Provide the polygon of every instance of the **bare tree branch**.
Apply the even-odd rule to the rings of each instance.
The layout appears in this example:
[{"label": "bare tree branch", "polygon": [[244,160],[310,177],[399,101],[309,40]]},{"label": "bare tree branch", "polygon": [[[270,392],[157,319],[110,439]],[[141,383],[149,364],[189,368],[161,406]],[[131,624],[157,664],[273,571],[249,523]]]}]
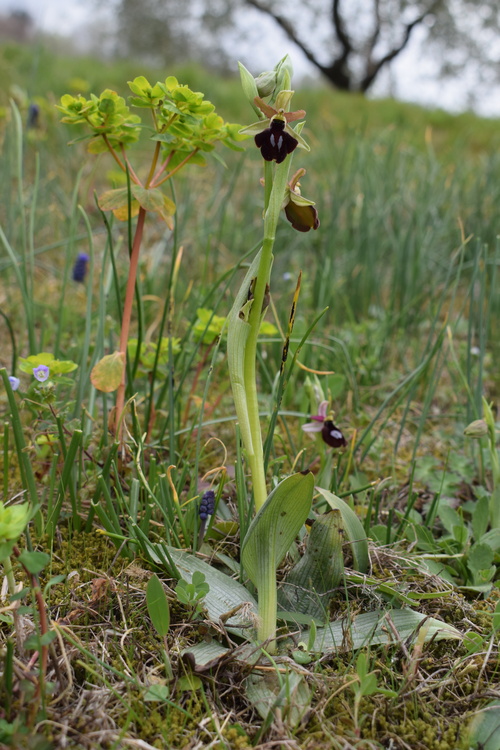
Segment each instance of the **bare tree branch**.
[{"label": "bare tree branch", "polygon": [[374,30],[370,38],[367,43],[367,53],[366,57],[367,61],[367,67],[371,66],[373,58],[373,53],[380,36],[381,28],[380,3],[380,0],[374,0],[374,11],[375,23]]},{"label": "bare tree branch", "polygon": [[246,4],[254,7],[260,11],[270,16],[283,30],[292,42],[298,46],[310,62],[321,70],[323,70],[323,67],[304,43],[300,40],[290,22],[282,16],[274,12],[273,9],[266,4],[260,2],[260,0],[245,0]]},{"label": "bare tree branch", "polygon": [[382,22],[380,8],[380,0],[372,0],[375,26],[373,32],[366,42],[364,58],[364,74],[360,80],[356,81],[349,63],[353,57],[362,55],[362,49],[356,48],[346,28],[345,16],[342,12],[341,0],[332,0],[331,11],[331,21],[337,44],[340,49],[330,64],[326,65],[320,62],[313,52],[302,40],[289,20],[275,10],[270,2],[263,0],[245,0],[246,4],[255,8],[272,18],[288,37],[304,54],[309,61],[328,78],[333,85],[342,90],[355,89],[366,92],[382,69],[398,56],[407,45],[414,29],[436,10],[443,0],[435,0],[417,17],[404,27],[401,41],[377,60],[373,59],[374,50],[380,39],[382,28]]},{"label": "bare tree branch", "polygon": [[338,56],[337,60],[345,63],[350,55],[353,49],[351,41],[347,33],[344,23],[344,21],[340,13],[340,0],[333,0],[332,11],[333,26],[337,37],[342,47],[342,53]]},{"label": "bare tree branch", "polygon": [[341,89],[350,89],[350,77],[347,68],[347,61],[353,50],[350,40],[345,30],[343,20],[340,15],[339,6],[340,0],[333,0],[332,17],[337,36],[342,46],[342,53],[328,66],[324,66],[296,34],[295,30],[289,21],[281,15],[275,12],[269,5],[258,0],[245,0],[246,4],[252,6],[271,17],[283,30],[291,41],[296,44],[310,62],[317,68],[337,87]]},{"label": "bare tree branch", "polygon": [[424,11],[410,23],[406,25],[402,40],[399,45],[394,47],[376,62],[372,62],[369,70],[362,80],[360,86],[360,90],[364,92],[368,90],[381,69],[399,55],[403,49],[407,46],[414,28],[422,23],[424,19],[433,13],[435,8],[439,5],[440,0],[436,0],[429,8]]}]

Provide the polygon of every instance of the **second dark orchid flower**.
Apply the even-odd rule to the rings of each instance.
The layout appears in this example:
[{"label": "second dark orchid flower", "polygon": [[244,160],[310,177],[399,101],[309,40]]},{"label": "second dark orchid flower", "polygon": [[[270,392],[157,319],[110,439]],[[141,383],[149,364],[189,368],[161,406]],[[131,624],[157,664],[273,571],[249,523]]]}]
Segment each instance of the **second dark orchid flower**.
[{"label": "second dark orchid flower", "polygon": [[312,229],[316,230],[320,225],[317,209],[314,202],[305,198],[301,195],[299,180],[305,175],[306,170],[301,168],[293,175],[288,188],[283,205],[287,219],[297,231],[306,232]]},{"label": "second dark orchid flower", "polygon": [[321,432],[321,436],[324,442],[331,447],[338,448],[346,446],[347,442],[342,432],[333,422],[333,414],[328,412],[328,401],[322,401],[318,408],[318,414],[311,416],[312,422],[302,425],[302,429],[306,432],[311,433]]}]

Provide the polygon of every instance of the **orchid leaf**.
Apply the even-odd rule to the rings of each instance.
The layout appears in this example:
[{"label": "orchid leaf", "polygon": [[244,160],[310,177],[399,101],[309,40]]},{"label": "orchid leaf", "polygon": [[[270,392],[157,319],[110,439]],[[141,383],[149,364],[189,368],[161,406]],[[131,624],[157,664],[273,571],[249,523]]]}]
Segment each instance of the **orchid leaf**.
[{"label": "orchid leaf", "polygon": [[259,674],[251,674],[246,681],[246,696],[266,723],[271,724],[279,710],[280,723],[292,729],[296,728],[310,706],[312,694],[302,674],[288,667],[283,675],[274,670],[263,675]]},{"label": "orchid leaf", "polygon": [[354,561],[353,567],[360,572],[367,572],[369,565],[369,561],[368,542],[361,522],[349,505],[343,500],[327,490],[317,487],[317,489],[332,509],[340,511],[342,519],[344,530],[351,547]]},{"label": "orchid leaf", "polygon": [[258,638],[262,641],[268,641],[268,649],[272,652],[276,648],[273,640],[276,629],[277,607],[277,588],[276,575],[277,567],[286,555],[299,531],[307,518],[311,505],[314,486],[314,479],[311,472],[305,474],[298,473],[286,478],[273,490],[251,523],[243,543],[241,553],[241,561],[245,571],[258,590],[259,606],[259,617]]},{"label": "orchid leaf", "polygon": [[327,619],[330,600],[341,579],[344,568],[342,549],[342,521],[340,511],[333,510],[315,519],[308,539],[305,553],[287,576],[278,593],[278,603],[286,610],[307,614],[314,618]]},{"label": "orchid leaf", "polygon": [[245,380],[245,355],[246,345],[250,331],[250,325],[247,321],[249,312],[248,294],[252,279],[256,277],[260,262],[261,252],[259,251],[249,268],[234,301],[232,308],[228,317],[228,335],[227,346],[228,366],[238,420],[243,442],[249,453],[253,453],[253,443],[247,407],[247,400]]},{"label": "orchid leaf", "polygon": [[483,750],[500,750],[500,701],[496,700],[489,703],[481,710],[474,715],[468,728],[468,740],[467,747],[476,748],[480,748]]},{"label": "orchid leaf", "polygon": [[167,636],[170,625],[170,610],[168,600],[161,582],[154,573],[149,580],[146,589],[146,602],[149,616],[156,631],[162,637]]},{"label": "orchid leaf", "polygon": [[[347,617],[330,623],[326,626],[317,628],[316,635],[312,650],[318,652],[325,653],[331,651],[349,651],[373,645],[402,642],[415,635],[421,628],[425,628],[425,634],[424,641],[447,639],[461,639],[462,635],[456,628],[449,624],[410,609],[401,609],[397,610],[375,610],[352,617]],[[302,639],[307,639],[307,633],[302,633]]]},{"label": "orchid leaf", "polygon": [[242,547],[241,558],[245,571],[260,593],[262,584],[266,578],[265,570],[270,566],[275,570],[290,548],[300,529],[306,520],[310,510],[314,483],[314,479],[311,473],[304,474],[296,473],[282,481],[271,493],[263,506],[253,520],[249,528]]},{"label": "orchid leaf", "polygon": [[[177,549],[164,544],[155,544],[141,537],[144,549],[155,563],[166,566],[170,575],[179,576],[190,583],[194,572],[199,571],[205,575],[205,580],[210,588],[203,601],[204,606],[207,610],[209,619],[218,624],[221,619],[228,624],[228,630],[248,637],[252,635],[249,625],[256,621],[257,609],[257,604],[254,598],[242,584],[224,573],[186,551]],[[246,630],[239,631],[240,627]],[[232,617],[227,615],[232,612]]]}]

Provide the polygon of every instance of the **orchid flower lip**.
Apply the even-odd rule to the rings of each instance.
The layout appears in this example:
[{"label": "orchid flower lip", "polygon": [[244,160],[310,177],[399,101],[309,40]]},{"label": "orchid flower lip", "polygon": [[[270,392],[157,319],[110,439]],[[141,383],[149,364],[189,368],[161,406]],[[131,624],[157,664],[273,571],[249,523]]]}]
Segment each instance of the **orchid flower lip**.
[{"label": "orchid flower lip", "polygon": [[286,124],[285,120],[278,118],[273,118],[270,123],[270,126],[254,136],[257,147],[261,150],[262,157],[267,161],[271,161],[275,160],[279,165],[298,145],[298,140],[285,130]]}]

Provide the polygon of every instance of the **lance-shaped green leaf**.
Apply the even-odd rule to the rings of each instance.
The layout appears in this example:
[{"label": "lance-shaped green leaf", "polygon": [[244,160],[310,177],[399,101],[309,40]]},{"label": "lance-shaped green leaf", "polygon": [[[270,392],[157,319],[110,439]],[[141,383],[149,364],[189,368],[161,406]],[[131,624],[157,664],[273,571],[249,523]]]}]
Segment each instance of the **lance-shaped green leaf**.
[{"label": "lance-shaped green leaf", "polygon": [[[330,651],[350,651],[373,645],[392,643],[400,643],[418,634],[423,641],[446,639],[462,639],[462,634],[455,627],[436,618],[428,617],[424,614],[410,609],[401,609],[397,610],[376,610],[361,614],[355,617],[346,617],[330,623],[326,627],[317,628],[312,651],[326,653]],[[301,634],[303,639],[307,639],[307,630]],[[420,628],[424,630],[423,634],[420,633]]]},{"label": "lance-shaped green leaf", "polygon": [[195,556],[184,550],[180,550],[167,545],[150,542],[138,529],[140,542],[146,554],[157,564],[164,566],[170,575],[183,578],[191,583],[193,573],[197,571],[202,572],[210,588],[203,601],[208,613],[209,619],[217,624],[221,619],[226,623],[228,631],[249,638],[252,634],[248,626],[254,623],[257,610],[257,604],[248,590],[239,582]]},{"label": "lance-shaped green leaf", "polygon": [[296,565],[292,568],[278,592],[278,602],[284,610],[300,612],[324,620],[328,617],[328,607],[334,591],[341,579],[344,568],[342,548],[343,540],[343,526],[340,511],[332,510],[316,519],[312,525],[305,553]]},{"label": "lance-shaped green leaf", "polygon": [[353,556],[353,567],[360,572],[366,572],[369,566],[369,559],[368,544],[365,532],[360,520],[346,502],[327,490],[317,487],[317,489],[327,502],[330,507],[335,510],[339,510],[341,514],[344,530],[351,547]]},{"label": "lance-shaped green leaf", "polygon": [[[298,473],[285,479],[273,490],[264,504],[251,523],[242,546],[241,559],[245,571],[258,590],[259,610],[259,623],[258,636],[261,641],[273,638],[276,630],[277,596],[276,569],[285,556],[306,519],[310,510],[314,485],[314,479],[311,473],[304,474]],[[271,639],[269,648],[273,651],[274,645]]]},{"label": "lance-shaped green leaf", "polygon": [[165,637],[168,633],[170,625],[170,612],[168,600],[161,582],[155,573],[153,574],[148,582],[146,590],[146,602],[149,615],[155,629],[161,637]]}]

